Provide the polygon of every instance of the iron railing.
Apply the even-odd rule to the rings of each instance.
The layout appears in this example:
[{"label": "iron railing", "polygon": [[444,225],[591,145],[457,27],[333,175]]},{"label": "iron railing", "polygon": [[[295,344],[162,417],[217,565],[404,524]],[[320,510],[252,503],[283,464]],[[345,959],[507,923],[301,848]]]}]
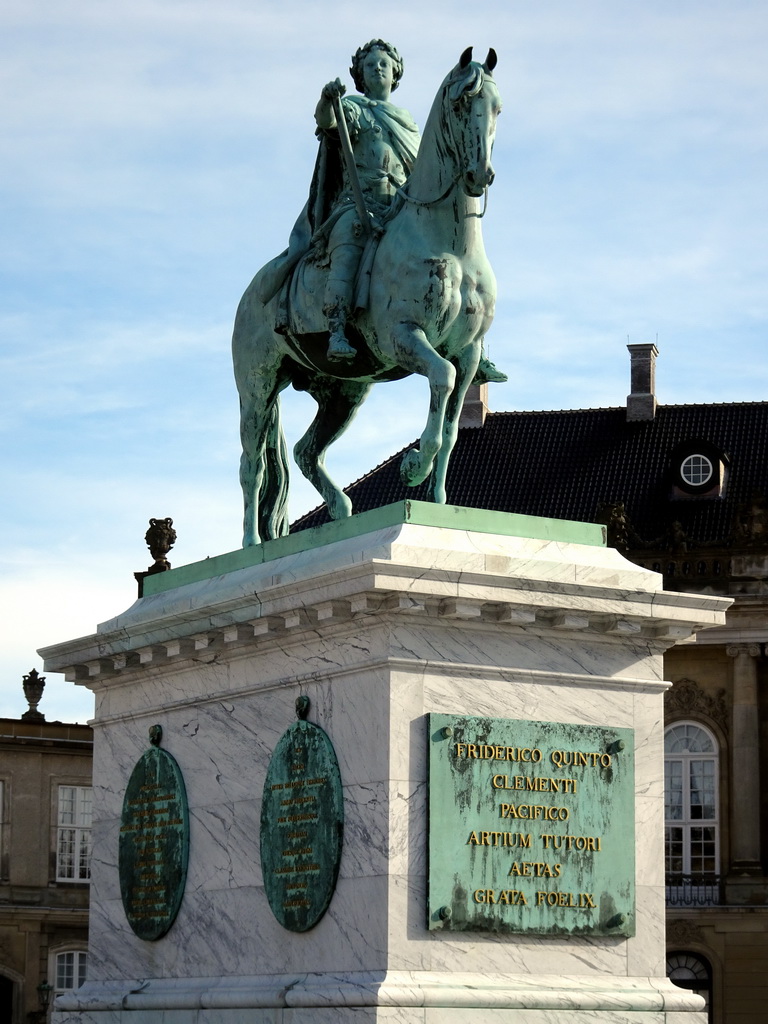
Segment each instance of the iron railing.
[{"label": "iron railing", "polygon": [[723,885],[722,876],[714,874],[677,874],[673,875],[667,874],[666,879],[666,905],[677,907],[702,907],[723,905],[724,901]]}]

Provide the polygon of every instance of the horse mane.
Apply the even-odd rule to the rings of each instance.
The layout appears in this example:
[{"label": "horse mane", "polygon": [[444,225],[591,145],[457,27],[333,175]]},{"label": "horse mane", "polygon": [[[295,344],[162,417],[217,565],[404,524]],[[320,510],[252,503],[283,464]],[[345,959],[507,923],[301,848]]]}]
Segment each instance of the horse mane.
[{"label": "horse mane", "polygon": [[[449,123],[451,108],[455,110],[464,98],[473,98],[478,95],[487,79],[493,80],[490,69],[478,62],[470,61],[463,66],[460,61],[448,74],[437,91],[424,127],[415,164],[405,188],[416,200],[435,201],[450,184],[450,177],[445,157],[453,148]],[[425,163],[425,155],[431,151],[438,157],[436,164],[428,168]]]},{"label": "horse mane", "polygon": [[466,97],[472,99],[480,93],[487,78],[493,80],[492,72],[480,62],[471,61],[464,66],[459,63],[448,74],[437,92],[427,119],[422,136],[422,143],[429,133],[439,130],[438,126],[443,127],[443,112],[446,99],[454,107],[458,106],[462,99]]},{"label": "horse mane", "polygon": [[478,95],[482,89],[486,76],[490,74],[479,62],[471,62],[463,68],[458,64],[448,75],[444,83],[444,89],[448,99],[453,105],[457,105],[465,95],[471,99]]}]

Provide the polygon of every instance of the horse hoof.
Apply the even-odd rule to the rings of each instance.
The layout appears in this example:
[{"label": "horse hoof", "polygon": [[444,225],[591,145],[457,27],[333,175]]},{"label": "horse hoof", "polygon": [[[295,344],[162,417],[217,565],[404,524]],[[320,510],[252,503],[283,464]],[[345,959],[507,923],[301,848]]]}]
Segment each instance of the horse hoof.
[{"label": "horse hoof", "polygon": [[421,453],[418,449],[412,449],[404,455],[401,463],[400,472],[401,479],[406,486],[415,486],[421,483],[426,478],[429,473],[431,466],[425,469]]},{"label": "horse hoof", "polygon": [[327,507],[332,520],[339,520],[351,517],[352,513],[352,501],[343,493],[340,497],[333,501],[327,501]]}]

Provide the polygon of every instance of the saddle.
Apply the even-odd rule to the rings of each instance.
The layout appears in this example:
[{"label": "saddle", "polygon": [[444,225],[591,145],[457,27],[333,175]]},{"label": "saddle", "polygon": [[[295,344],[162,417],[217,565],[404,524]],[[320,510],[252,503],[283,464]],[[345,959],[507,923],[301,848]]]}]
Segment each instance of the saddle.
[{"label": "saddle", "polygon": [[[317,248],[312,247],[301,257],[282,285],[278,298],[275,323],[275,332],[288,336],[300,336],[328,331],[327,316],[323,310],[326,280],[330,263],[320,255]],[[354,322],[357,313],[368,306],[372,270],[375,256],[381,236],[371,234],[363,249],[355,280],[353,310],[350,320]]]}]

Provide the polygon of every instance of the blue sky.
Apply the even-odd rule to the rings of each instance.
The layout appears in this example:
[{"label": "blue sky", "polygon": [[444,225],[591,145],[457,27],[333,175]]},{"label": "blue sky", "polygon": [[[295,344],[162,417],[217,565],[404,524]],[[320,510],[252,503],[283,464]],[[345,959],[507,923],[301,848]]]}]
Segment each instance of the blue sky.
[{"label": "blue sky", "polygon": [[[89,633],[134,600],[133,572],[151,561],[142,540],[150,516],[172,516],[179,535],[171,560],[179,565],[240,546],[238,405],[228,355],[232,320],[239,297],[256,270],[281,249],[305,197],[315,153],[312,113],[322,84],[338,75],[348,82],[349,54],[372,36],[390,39],[405,58],[405,78],[395,98],[423,124],[436,87],[467,45],[498,50],[497,81],[504,100],[484,238],[500,285],[497,317],[487,341],[491,356],[511,377],[490,395],[495,410],[617,406],[624,402],[630,381],[627,342],[658,342],[657,392],[661,403],[767,400],[768,276],[768,11],[763,0],[495,0],[472,6],[452,0],[393,0],[379,17],[362,4],[248,0],[137,0],[126,8],[92,0],[6,0],[0,15],[0,154],[0,360],[3,499],[0,514],[0,717],[25,711],[21,674],[42,666],[36,648]],[[380,386],[328,460],[338,480],[348,484],[417,436],[426,412],[426,387],[420,379]],[[93,707],[90,693],[51,674],[41,708],[49,719],[87,720]],[[313,413],[310,400],[291,391],[282,405],[289,444],[300,436]],[[293,475],[292,516],[318,504],[314,491]]]}]

